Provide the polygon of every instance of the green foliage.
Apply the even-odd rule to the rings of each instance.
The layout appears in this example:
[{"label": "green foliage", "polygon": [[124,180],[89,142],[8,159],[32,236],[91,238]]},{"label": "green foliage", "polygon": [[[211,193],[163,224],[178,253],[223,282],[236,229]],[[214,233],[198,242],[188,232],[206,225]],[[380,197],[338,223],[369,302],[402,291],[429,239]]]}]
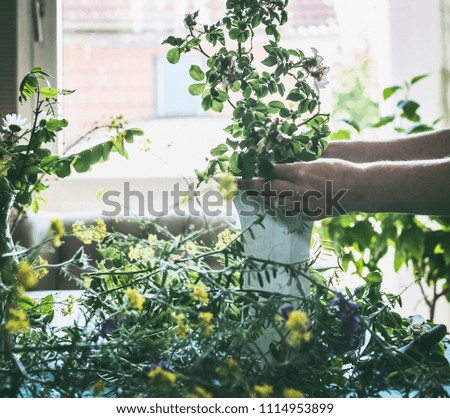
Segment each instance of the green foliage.
[{"label": "green foliage", "polygon": [[[198,387],[213,397],[246,397],[258,395],[257,386],[269,385],[267,396],[283,397],[285,389],[294,389],[309,397],[377,397],[382,389],[398,390],[397,396],[447,396],[444,387],[450,381],[450,370],[441,344],[418,360],[399,365],[394,350],[417,338],[408,322],[393,311],[401,298],[381,292],[382,275],[375,271],[365,275],[366,284],[352,292],[346,289],[351,299],[346,299],[334,290],[332,279],[334,272],[311,271],[311,294],[296,296],[246,288],[242,285],[250,273],[253,281],[268,282],[275,279],[278,271],[287,271],[294,283],[304,276],[305,264],[284,265],[268,261],[263,263],[244,255],[239,239],[242,233],[226,232],[210,247],[203,243],[204,238],[212,236],[213,231],[193,231],[176,237],[157,223],[140,219],[141,231],[136,237],[112,231],[98,239],[96,248],[103,260],[81,277],[71,276],[86,291],[76,302],[70,298],[55,302],[51,295],[38,303],[25,296],[18,299],[17,308],[26,313],[30,329],[25,332],[12,332],[9,350],[0,351],[0,394],[4,396],[65,397],[181,397],[199,395]],[[51,322],[55,310],[69,315],[74,302],[82,307],[84,322],[55,327]],[[343,301],[352,310],[343,312],[336,306]],[[297,321],[292,321],[292,314],[285,307],[296,310]],[[77,255],[70,261],[77,264],[81,257]],[[347,341],[350,324],[351,344]],[[263,343],[269,338],[273,344]]]},{"label": "green foliage", "polygon": [[[345,69],[340,76],[341,81],[339,91],[334,94],[334,101],[333,106],[334,112],[334,116],[338,118],[341,117],[345,119],[344,121],[359,132],[361,128],[367,126],[378,116],[379,110],[379,106],[377,102],[367,95],[367,86],[370,82],[369,71],[369,60],[364,60],[361,67]],[[349,139],[349,136],[342,133],[338,136],[334,135],[332,139]]]},{"label": "green foliage", "polygon": [[[163,42],[173,47],[167,53],[168,62],[175,64],[179,61],[181,54],[194,51],[203,55],[206,60],[206,69],[193,64],[189,72],[195,83],[189,86],[189,92],[193,95],[201,96],[202,107],[206,111],[222,112],[228,104],[233,110],[232,122],[225,130],[229,135],[229,140],[218,148],[222,151],[218,156],[215,148],[206,170],[197,174],[199,181],[206,181],[218,172],[230,171],[234,174],[249,179],[256,175],[271,178],[274,163],[301,161],[307,161],[318,158],[326,146],[329,133],[328,116],[320,111],[319,87],[323,86],[328,68],[323,66],[323,59],[314,50],[314,56],[308,57],[299,49],[285,49],[280,44],[280,34],[277,28],[287,22],[286,0],[269,1],[227,1],[225,17],[213,25],[201,25],[197,23],[199,12],[187,15],[184,22],[188,32],[185,38],[170,36]],[[263,25],[268,41],[264,46],[267,56],[261,63],[268,69],[259,73],[255,68],[253,51],[254,29]],[[295,87],[287,93],[284,80],[289,77],[293,79]],[[292,102],[291,106],[285,106],[286,101]]]},{"label": "green foliage", "polygon": [[[412,281],[416,281],[420,287],[425,301],[429,308],[431,321],[433,319],[437,301],[443,297],[450,301],[450,260],[448,253],[450,238],[449,222],[447,218],[388,214],[358,214],[354,213],[347,216],[325,220],[320,231],[323,238],[331,241],[339,248],[344,270],[352,266],[358,275],[378,269],[381,258],[386,255],[389,248],[394,248],[394,268],[397,272],[403,265],[412,268],[413,274]],[[423,123],[418,112],[420,105],[409,97],[411,87],[426,77],[426,74],[414,78],[402,86],[394,86],[384,89],[383,98],[393,100],[400,95],[396,103],[397,113],[393,115],[378,117],[376,123],[366,119],[362,127],[379,128],[392,123],[397,132],[410,134],[433,130],[440,119],[430,124]],[[352,131],[339,131],[332,135],[332,139],[350,139]],[[360,92],[358,88],[355,93],[348,94],[358,97]],[[361,103],[366,103],[364,96]],[[405,126],[405,122],[413,123]]]},{"label": "green foliage", "polygon": [[25,120],[19,116],[11,115],[6,115],[0,128],[0,190],[16,193],[15,205],[20,209],[31,206],[35,212],[39,209],[38,194],[47,188],[43,178],[47,175],[55,175],[62,178],[70,175],[73,169],[79,173],[89,171],[94,164],[107,161],[111,152],[116,152],[126,157],[125,142],[133,142],[134,136],[144,134],[138,129],[127,129],[121,117],[112,119],[108,126],[92,129],[91,134],[100,128],[107,128],[112,136],[109,141],[80,152],[62,156],[53,155],[47,146],[56,142],[57,136],[70,123],[65,119],[59,118],[57,114],[57,103],[59,95],[68,95],[74,91],[64,90],[60,92],[50,86],[47,74],[37,67],[33,69],[25,76],[20,85],[19,90],[21,104],[35,98],[36,102],[32,124],[25,124]]}]

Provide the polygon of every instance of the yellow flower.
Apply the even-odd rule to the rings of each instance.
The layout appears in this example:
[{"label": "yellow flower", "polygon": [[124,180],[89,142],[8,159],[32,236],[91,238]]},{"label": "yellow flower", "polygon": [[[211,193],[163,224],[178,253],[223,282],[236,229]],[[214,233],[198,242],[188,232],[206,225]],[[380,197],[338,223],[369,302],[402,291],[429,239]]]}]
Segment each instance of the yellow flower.
[{"label": "yellow flower", "polygon": [[37,276],[33,270],[33,266],[25,261],[19,261],[17,269],[17,281],[20,288],[27,289],[34,287],[37,284],[38,280]]},{"label": "yellow flower", "polygon": [[167,383],[172,384],[172,385],[176,383],[176,375],[168,371],[164,370],[161,366],[158,366],[152,370],[148,372],[148,376],[152,381],[154,383]]},{"label": "yellow flower", "polygon": [[286,322],[286,327],[291,331],[288,337],[287,341],[289,345],[293,346],[297,346],[304,342],[309,342],[311,338],[311,334],[308,330],[308,318],[305,312],[299,311],[292,311],[289,315],[288,319]]},{"label": "yellow flower", "polygon": [[198,250],[198,249],[197,245],[193,242],[191,241],[189,241],[184,244],[184,248],[187,253],[191,255],[195,254]]},{"label": "yellow flower", "polygon": [[215,246],[216,251],[217,250],[221,250],[223,249],[232,243],[236,238],[236,234],[231,232],[229,229],[225,229],[225,230],[219,233],[217,237],[217,242]]},{"label": "yellow flower", "polygon": [[74,295],[70,294],[63,303],[64,303],[67,305],[61,309],[61,312],[63,316],[67,316],[73,314],[75,299]]},{"label": "yellow flower", "polygon": [[271,385],[265,384],[263,385],[255,385],[253,388],[254,393],[256,397],[265,398],[267,398],[271,396],[273,392],[273,388]]},{"label": "yellow flower", "polygon": [[84,279],[84,283],[88,289],[89,288],[90,288],[92,283],[92,279],[90,278],[86,278]]},{"label": "yellow flower", "polygon": [[102,200],[103,197],[106,191],[106,189],[105,188],[101,188],[97,190],[96,197],[97,200]]},{"label": "yellow flower", "polygon": [[138,311],[142,311],[146,298],[142,295],[135,289],[133,289],[129,288],[125,291],[128,297],[129,301],[134,309],[137,309]]},{"label": "yellow flower", "polygon": [[30,327],[29,321],[25,312],[11,308],[10,307],[9,312],[14,318],[9,319],[6,323],[5,326],[6,331],[10,333],[19,332],[27,332]]},{"label": "yellow flower", "polygon": [[283,392],[283,397],[286,398],[304,398],[304,393],[301,391],[291,388],[285,388]]},{"label": "yellow flower", "polygon": [[237,368],[239,367],[238,362],[234,359],[231,358],[227,360],[227,366],[230,368]]},{"label": "yellow flower", "polygon": [[190,329],[190,328],[185,322],[186,316],[182,313],[178,314],[172,314],[172,318],[176,321],[177,327],[176,325],[175,331],[176,335],[181,339],[185,339]]},{"label": "yellow flower", "polygon": [[156,245],[159,241],[156,235],[154,234],[149,234],[147,240],[148,244],[151,246]]},{"label": "yellow flower", "polygon": [[107,230],[106,225],[103,219],[99,218],[95,220],[96,224],[97,225],[91,226],[93,241],[101,242],[107,235]]},{"label": "yellow flower", "polygon": [[208,303],[209,297],[208,292],[207,292],[204,284],[203,283],[191,284],[192,283],[188,284],[188,288],[192,289],[192,298],[197,301],[202,305],[204,305]]},{"label": "yellow flower", "polygon": [[212,321],[213,315],[211,312],[201,312],[198,316],[201,322],[201,325],[203,329],[204,334],[207,336],[211,335],[215,328],[211,321]]},{"label": "yellow flower", "polygon": [[106,389],[106,385],[105,384],[102,380],[98,380],[92,387],[93,392],[96,397],[100,396]]},{"label": "yellow flower", "polygon": [[51,221],[51,230],[53,234],[53,243],[55,247],[60,247],[62,243],[61,238],[66,234],[65,229],[63,221],[60,219],[54,219],[52,220]]},{"label": "yellow flower", "polygon": [[152,142],[150,138],[148,138],[141,141],[141,143],[140,148],[139,148],[141,152],[149,152],[151,149],[151,142]]},{"label": "yellow flower", "polygon": [[238,188],[237,183],[236,183],[234,175],[230,172],[229,172],[223,176],[220,177],[218,181],[219,185],[219,192],[221,192],[226,200],[231,200]]},{"label": "yellow flower", "polygon": [[106,225],[103,219],[99,218],[95,220],[95,224],[87,227],[84,222],[80,220],[73,223],[72,228],[73,234],[81,241],[85,244],[90,244],[94,241],[99,242],[105,238],[107,234]]},{"label": "yellow flower", "polygon": [[49,272],[47,268],[41,266],[48,265],[48,260],[44,259],[40,256],[39,255],[33,264],[35,272],[35,274],[38,280],[44,278],[48,273]]},{"label": "yellow flower", "polygon": [[194,393],[187,394],[187,398],[211,398],[213,397],[211,393],[207,391],[203,388],[199,386],[196,386],[194,390]]},{"label": "yellow flower", "polygon": [[140,243],[139,243],[135,246],[130,246],[128,254],[130,261],[138,261],[140,260],[147,261],[155,256],[155,251],[150,247],[145,247]]},{"label": "yellow flower", "polygon": [[216,373],[223,378],[225,383],[229,383],[237,381],[236,380],[241,378],[241,373],[238,362],[235,359],[231,358],[227,360],[226,364],[226,368],[219,367],[215,369]]}]

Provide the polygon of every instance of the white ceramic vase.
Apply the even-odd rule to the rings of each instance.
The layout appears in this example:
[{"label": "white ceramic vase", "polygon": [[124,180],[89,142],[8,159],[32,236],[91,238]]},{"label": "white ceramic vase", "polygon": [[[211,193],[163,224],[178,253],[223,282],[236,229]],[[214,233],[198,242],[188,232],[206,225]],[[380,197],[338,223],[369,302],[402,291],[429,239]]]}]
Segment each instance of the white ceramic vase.
[{"label": "white ceramic vase", "polygon": [[[302,294],[301,287],[305,296],[309,293],[308,269],[310,254],[311,233],[313,222],[303,220],[300,215],[290,216],[281,210],[271,211],[266,207],[254,196],[249,196],[247,192],[240,190],[234,198],[234,203],[239,216],[242,230],[251,229],[243,234],[243,243],[245,254],[263,260],[268,260],[290,265],[295,264],[302,265],[303,272],[295,280],[291,280],[290,275],[286,270],[281,268],[277,269],[276,277],[272,277],[269,284],[264,280],[262,287],[253,273],[245,277],[245,289],[263,290],[293,296],[298,296]],[[262,215],[263,217],[261,222],[252,226]]]}]

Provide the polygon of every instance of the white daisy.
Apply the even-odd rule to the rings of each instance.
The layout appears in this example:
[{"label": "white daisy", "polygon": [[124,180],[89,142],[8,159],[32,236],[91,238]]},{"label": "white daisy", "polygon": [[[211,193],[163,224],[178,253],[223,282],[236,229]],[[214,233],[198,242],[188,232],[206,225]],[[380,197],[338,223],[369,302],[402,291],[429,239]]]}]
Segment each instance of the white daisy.
[{"label": "white daisy", "polygon": [[6,115],[3,119],[3,129],[12,133],[18,134],[19,133],[25,131],[30,128],[31,125],[26,123],[28,119],[24,118],[23,119],[20,115],[13,113],[15,114],[10,114]]},{"label": "white daisy", "polygon": [[53,114],[50,112],[46,111],[42,111],[38,114],[37,121],[37,125],[40,125],[42,120],[43,121],[47,122],[50,120],[55,118]]}]

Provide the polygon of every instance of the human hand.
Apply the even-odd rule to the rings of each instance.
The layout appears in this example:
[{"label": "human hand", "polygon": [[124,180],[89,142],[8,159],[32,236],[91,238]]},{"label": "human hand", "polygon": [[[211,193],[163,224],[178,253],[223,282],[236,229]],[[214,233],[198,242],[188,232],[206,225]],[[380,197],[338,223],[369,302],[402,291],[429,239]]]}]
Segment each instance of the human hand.
[{"label": "human hand", "polygon": [[270,209],[282,207],[290,214],[301,214],[305,219],[317,220],[332,216],[342,215],[354,210],[356,201],[361,198],[364,189],[363,184],[363,166],[339,159],[323,159],[310,162],[304,162],[285,164],[279,164],[275,166],[275,179],[270,181],[261,178],[257,178],[247,181],[240,179],[238,183],[239,188],[248,191],[249,194],[257,196],[263,200]]}]

